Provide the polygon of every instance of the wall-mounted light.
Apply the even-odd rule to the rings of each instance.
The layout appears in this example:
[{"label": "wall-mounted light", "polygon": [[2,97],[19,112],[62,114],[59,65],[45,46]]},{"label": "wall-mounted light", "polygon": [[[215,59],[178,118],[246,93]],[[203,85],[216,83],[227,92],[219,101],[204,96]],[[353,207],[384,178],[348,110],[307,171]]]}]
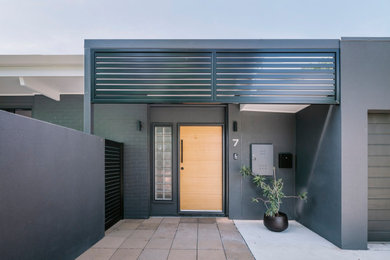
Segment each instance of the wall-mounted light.
[{"label": "wall-mounted light", "polygon": [[142,121],[138,120],[137,120],[137,129],[138,131],[142,131]]},{"label": "wall-mounted light", "polygon": [[238,126],[237,121],[233,121],[233,131],[236,132],[238,131]]}]

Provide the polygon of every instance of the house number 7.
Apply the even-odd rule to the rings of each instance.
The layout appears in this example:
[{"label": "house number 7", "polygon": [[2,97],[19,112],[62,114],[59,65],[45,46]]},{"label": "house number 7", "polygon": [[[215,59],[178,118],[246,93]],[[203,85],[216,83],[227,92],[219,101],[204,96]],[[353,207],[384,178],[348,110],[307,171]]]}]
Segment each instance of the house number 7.
[{"label": "house number 7", "polygon": [[238,145],[239,141],[239,139],[232,139],[233,143],[233,147],[236,147]]}]

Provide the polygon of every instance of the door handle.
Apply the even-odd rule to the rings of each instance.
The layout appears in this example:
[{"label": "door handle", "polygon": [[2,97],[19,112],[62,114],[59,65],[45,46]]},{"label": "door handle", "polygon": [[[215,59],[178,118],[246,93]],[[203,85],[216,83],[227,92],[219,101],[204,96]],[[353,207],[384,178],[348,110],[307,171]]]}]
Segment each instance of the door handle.
[{"label": "door handle", "polygon": [[181,140],[180,147],[181,145],[180,152],[180,161],[182,164],[184,160],[183,157],[183,140]]}]

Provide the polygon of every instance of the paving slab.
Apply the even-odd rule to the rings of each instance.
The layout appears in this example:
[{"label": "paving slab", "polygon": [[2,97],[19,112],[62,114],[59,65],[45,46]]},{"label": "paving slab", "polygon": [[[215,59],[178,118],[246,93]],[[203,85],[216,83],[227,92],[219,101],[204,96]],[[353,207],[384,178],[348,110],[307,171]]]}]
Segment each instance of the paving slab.
[{"label": "paving slab", "polygon": [[115,249],[119,247],[123,242],[126,238],[124,237],[106,236],[104,238],[99,241],[94,245],[93,244],[93,248],[113,248]]},{"label": "paving slab", "polygon": [[80,256],[77,258],[75,259],[78,260],[108,260],[113,255],[116,250],[117,249],[98,248],[91,248],[85,252]]},{"label": "paving slab", "polygon": [[180,222],[181,223],[198,223],[198,218],[186,217],[181,217]]},{"label": "paving slab", "polygon": [[165,260],[168,258],[169,250],[167,249],[144,249],[138,259],[141,260]]},{"label": "paving slab", "polygon": [[120,248],[135,249],[142,249],[146,246],[149,241],[149,239],[139,238],[135,237],[131,237],[127,239],[120,245]]},{"label": "paving slab", "polygon": [[168,260],[196,260],[197,258],[197,250],[183,250],[171,249],[168,258]]},{"label": "paving slab", "polygon": [[115,253],[111,256],[110,260],[137,260],[142,251],[142,249],[130,249],[120,248],[115,251]]},{"label": "paving slab", "polygon": [[224,250],[198,250],[198,260],[225,260],[228,258],[226,258]]},{"label": "paving slab", "polygon": [[146,247],[146,248],[157,249],[170,249],[172,245],[173,239],[161,238],[152,238],[148,243]]}]

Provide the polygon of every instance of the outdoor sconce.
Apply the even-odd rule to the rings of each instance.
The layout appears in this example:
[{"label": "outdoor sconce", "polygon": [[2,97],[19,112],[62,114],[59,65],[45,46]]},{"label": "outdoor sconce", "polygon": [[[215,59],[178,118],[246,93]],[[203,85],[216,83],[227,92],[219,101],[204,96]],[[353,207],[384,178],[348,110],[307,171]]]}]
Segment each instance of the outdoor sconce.
[{"label": "outdoor sconce", "polygon": [[138,120],[137,120],[137,129],[138,131],[142,131],[142,121]]},{"label": "outdoor sconce", "polygon": [[238,126],[237,121],[233,121],[233,132],[237,132],[238,130]]}]

